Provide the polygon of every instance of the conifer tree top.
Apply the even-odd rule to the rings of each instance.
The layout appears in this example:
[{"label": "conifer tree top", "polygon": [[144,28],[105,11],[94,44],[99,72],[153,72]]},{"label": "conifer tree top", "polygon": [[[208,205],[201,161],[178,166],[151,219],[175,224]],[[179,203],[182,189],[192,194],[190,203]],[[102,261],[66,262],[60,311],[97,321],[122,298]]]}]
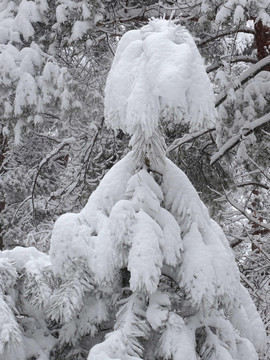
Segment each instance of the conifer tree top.
[{"label": "conifer tree top", "polygon": [[206,73],[203,61],[192,37],[186,29],[171,20],[159,19],[153,19],[139,30],[128,31],[119,42],[113,63],[107,80],[105,92],[105,117],[108,123],[115,129],[121,129],[131,135],[135,135],[139,128],[147,139],[152,136],[158,127],[158,121],[161,116],[173,114],[174,121],[183,121],[189,124],[192,131],[211,126],[215,121],[216,114],[214,106],[214,95],[210,81]]}]

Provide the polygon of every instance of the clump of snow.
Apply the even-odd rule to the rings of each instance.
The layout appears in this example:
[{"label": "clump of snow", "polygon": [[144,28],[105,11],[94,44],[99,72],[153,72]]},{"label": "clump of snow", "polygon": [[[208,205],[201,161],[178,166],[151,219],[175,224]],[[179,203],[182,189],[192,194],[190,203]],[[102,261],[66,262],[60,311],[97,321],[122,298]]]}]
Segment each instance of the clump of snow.
[{"label": "clump of snow", "polygon": [[[175,25],[173,21],[169,21],[158,19],[154,19],[139,30],[133,30],[126,33],[119,42],[115,57],[107,81],[105,91],[105,119],[115,129],[121,129],[139,139],[136,135],[139,131],[146,141],[155,135],[158,128],[159,119],[161,115],[174,113],[177,120],[190,124],[190,130],[194,131],[214,124],[216,116],[214,105],[214,94],[201,57],[192,37],[184,27]],[[134,151],[136,141],[132,141]]]},{"label": "clump of snow", "polygon": [[268,5],[264,7],[266,7],[266,9],[263,9],[263,8],[259,11],[258,18],[257,20],[261,20],[263,24],[263,25],[269,27],[270,25],[270,18],[269,14],[264,10],[266,10]]},{"label": "clump of snow", "polygon": [[15,126],[14,130],[15,140],[15,145],[19,144],[22,126],[34,121],[34,124],[44,121],[39,113],[44,112],[45,106],[59,100],[60,110],[64,112],[69,109],[73,105],[71,95],[67,87],[70,79],[66,68],[61,68],[57,65],[52,57],[48,58],[42,51],[38,45],[32,42],[30,46],[22,48],[20,51],[14,46],[10,44],[4,45],[0,45],[0,85],[5,87],[5,92],[3,96],[4,110],[4,116],[7,120],[11,117],[15,118]]},{"label": "clump of snow", "polygon": [[72,34],[70,40],[71,42],[82,38],[83,35],[89,30],[90,24],[88,21],[76,21],[73,26],[72,30]]},{"label": "clump of snow", "polygon": [[68,15],[67,9],[67,5],[65,4],[61,4],[57,6],[56,11],[56,15],[57,23],[59,24],[64,23],[68,19],[67,15]]},{"label": "clump of snow", "polygon": [[34,1],[32,1],[22,0],[18,8],[18,12],[14,20],[14,24],[13,26],[14,30],[15,30],[21,33],[23,37],[27,40],[34,35],[34,29],[32,25],[32,23],[39,22],[41,21],[40,12],[39,14],[38,8]]},{"label": "clump of snow", "polygon": [[16,92],[14,103],[14,111],[15,115],[20,115],[23,111],[23,107],[29,105],[29,106],[38,104],[37,103],[37,86],[34,78],[28,73],[24,73],[19,82],[17,87]]},{"label": "clump of snow", "polygon": [[10,259],[8,260],[15,264],[17,270],[20,271],[25,267],[28,262],[33,262],[31,261],[37,262],[42,266],[48,266],[50,263],[50,259],[48,255],[44,253],[40,252],[40,251],[33,247],[24,248],[19,246],[11,250],[7,250],[0,252],[0,259]]},{"label": "clump of snow", "polygon": [[234,13],[234,23],[236,24],[243,23],[245,19],[244,12],[244,10],[242,6],[241,5],[237,5],[235,10]]},{"label": "clump of snow", "polygon": [[168,308],[171,304],[170,300],[168,295],[158,291],[149,297],[149,305],[146,312],[146,318],[149,323],[154,330],[156,330],[163,325],[167,320],[169,315],[169,311]]},{"label": "clump of snow", "polygon": [[176,313],[170,311],[166,326],[161,336],[160,341],[160,345],[158,351],[158,355],[166,359],[175,359],[183,360],[187,359],[192,360],[196,360],[197,358],[195,351],[192,332],[186,325],[184,320]]}]

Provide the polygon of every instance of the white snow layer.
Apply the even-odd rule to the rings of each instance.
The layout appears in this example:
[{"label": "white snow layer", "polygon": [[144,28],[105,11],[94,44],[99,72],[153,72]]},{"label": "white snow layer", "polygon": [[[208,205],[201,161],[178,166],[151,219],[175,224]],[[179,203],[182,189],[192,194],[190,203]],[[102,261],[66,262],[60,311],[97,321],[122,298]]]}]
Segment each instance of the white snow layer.
[{"label": "white snow layer", "polygon": [[105,91],[105,117],[108,123],[115,129],[120,129],[132,135],[140,128],[146,138],[151,137],[157,128],[160,115],[165,112],[174,112],[179,121],[183,121],[190,124],[190,131],[212,126],[215,121],[216,113],[214,106],[214,95],[210,81],[206,73],[203,61],[192,37],[184,27],[175,25],[173,21],[154,19],[139,30],[133,30],[126,33],[119,42],[115,56],[107,81]]}]

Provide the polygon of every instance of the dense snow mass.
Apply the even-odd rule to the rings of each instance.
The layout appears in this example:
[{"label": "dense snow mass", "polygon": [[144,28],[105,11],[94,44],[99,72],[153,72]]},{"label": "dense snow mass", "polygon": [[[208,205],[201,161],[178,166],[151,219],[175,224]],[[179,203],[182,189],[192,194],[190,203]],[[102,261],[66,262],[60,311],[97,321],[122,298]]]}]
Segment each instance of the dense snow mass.
[{"label": "dense snow mass", "polygon": [[211,83],[206,73],[202,57],[201,57],[192,37],[184,27],[175,25],[174,21],[168,21],[160,19],[151,19],[149,24],[138,30],[131,30],[124,35],[119,42],[113,63],[105,86],[105,118],[108,124],[115,129],[120,129],[132,135],[130,143],[134,151],[134,157],[142,161],[145,155],[155,164],[160,160],[164,161],[164,144],[158,130],[159,118],[166,118],[177,123],[181,122],[189,124],[191,131],[213,126],[216,119],[216,111],[214,105],[214,95]]},{"label": "dense snow mass", "polygon": [[214,125],[216,115],[214,104],[214,94],[201,57],[192,37],[184,27],[175,25],[173,21],[154,19],[139,30],[133,30],[126,33],[120,40],[107,81],[105,92],[105,117],[112,127],[126,131],[132,135],[137,131],[138,126],[141,127],[146,137],[150,137],[158,126],[159,117],[163,113],[174,113],[177,120],[190,124],[190,130],[198,130],[206,126]]}]

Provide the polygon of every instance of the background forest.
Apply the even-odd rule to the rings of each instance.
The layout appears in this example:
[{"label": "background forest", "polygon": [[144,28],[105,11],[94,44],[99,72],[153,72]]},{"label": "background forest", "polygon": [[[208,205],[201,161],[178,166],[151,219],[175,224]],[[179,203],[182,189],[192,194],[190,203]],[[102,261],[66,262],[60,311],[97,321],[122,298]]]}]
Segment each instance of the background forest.
[{"label": "background forest", "polygon": [[[193,0],[179,1],[59,0],[0,0],[0,232],[0,249],[8,250],[18,246],[36,248],[46,256],[49,250],[52,228],[57,218],[63,213],[80,211],[107,171],[129,151],[129,136],[120,130],[116,132],[107,128],[104,122],[104,86],[120,37],[128,30],[141,28],[152,17],[172,18],[187,28],[194,38],[202,56],[215,91],[218,120],[214,128],[190,133],[188,126],[172,122],[169,115],[162,120],[162,129],[167,146],[167,156],[185,172],[208,208],[212,218],[222,227],[236,256],[243,284],[250,293],[269,332],[270,320],[270,111],[270,0]],[[50,295],[50,276],[46,269],[26,268],[22,265],[16,269],[22,286],[33,303],[38,300],[43,304]],[[71,351],[62,338],[59,353],[65,349],[64,356],[74,359],[83,356],[74,345]],[[41,274],[47,278],[40,293],[30,294],[31,285]],[[50,325],[51,333],[58,331],[57,322],[64,320],[58,317]],[[15,275],[9,267],[10,288],[16,283]],[[8,270],[3,261],[0,265],[1,277]],[[12,295],[0,287],[3,297]],[[32,328],[29,324],[23,323],[26,328]]]}]

